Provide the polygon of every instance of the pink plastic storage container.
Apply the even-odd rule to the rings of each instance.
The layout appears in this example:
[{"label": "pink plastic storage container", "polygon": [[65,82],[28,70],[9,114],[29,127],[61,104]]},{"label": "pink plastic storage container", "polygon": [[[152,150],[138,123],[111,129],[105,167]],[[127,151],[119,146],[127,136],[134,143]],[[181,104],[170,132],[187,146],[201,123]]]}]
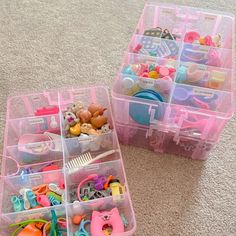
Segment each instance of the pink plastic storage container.
[{"label": "pink plastic storage container", "polygon": [[[8,227],[12,224],[27,220],[38,219],[52,220],[51,209],[55,212],[58,218],[62,218],[66,221],[65,226],[67,231],[60,235],[74,235],[79,229],[79,225],[74,225],[71,218],[75,215],[84,215],[88,221],[94,212],[100,212],[93,222],[93,227],[99,232],[105,223],[111,224],[117,235],[127,236],[133,234],[136,228],[136,223],[119,145],[113,122],[108,92],[106,88],[97,86],[88,88],[55,90],[32,94],[25,94],[9,98],[8,102],[4,146],[2,164],[2,173],[0,195],[1,217],[0,231],[2,235],[11,235],[17,227]],[[72,137],[67,137],[64,115],[69,106],[80,101],[87,107],[92,103],[98,103],[107,109],[104,112],[111,129],[101,130],[100,134],[83,135]],[[88,193],[83,192],[83,197],[88,197],[87,201],[78,201],[78,185],[92,175],[104,176],[105,180],[111,175],[120,181],[121,186],[117,181],[109,185],[111,193],[97,190],[92,193],[92,181]],[[100,154],[107,154],[103,158],[83,167],[71,167],[72,161],[80,155],[89,152],[93,159]],[[37,197],[37,201],[45,207],[39,208],[35,207],[34,196],[29,195],[29,188]],[[57,196],[46,193],[55,191],[51,184],[58,186],[60,191]],[[87,186],[86,180],[80,189],[81,194]],[[47,199],[52,195],[55,199],[50,199],[51,205],[47,205]],[[85,229],[89,232],[92,228],[86,223]],[[123,192],[118,189],[122,187]],[[102,197],[98,198],[99,193]]]},{"label": "pink plastic storage container", "polygon": [[206,159],[212,147],[216,144],[225,125],[233,115],[233,86],[234,66],[233,62],[234,50],[234,16],[228,13],[188,7],[156,3],[149,0],[146,5],[130,42],[121,67],[115,80],[112,91],[112,98],[115,122],[120,143],[146,148],[159,153],[169,153],[202,160]]}]

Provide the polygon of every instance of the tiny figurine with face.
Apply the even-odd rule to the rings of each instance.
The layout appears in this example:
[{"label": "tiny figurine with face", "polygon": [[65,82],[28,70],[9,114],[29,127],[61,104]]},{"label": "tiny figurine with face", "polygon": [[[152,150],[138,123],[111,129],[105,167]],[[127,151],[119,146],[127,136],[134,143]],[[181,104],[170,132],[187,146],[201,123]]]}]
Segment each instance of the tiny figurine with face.
[{"label": "tiny figurine with face", "polygon": [[67,113],[66,111],[64,115],[65,127],[66,125],[65,129],[68,131],[70,128],[71,127],[75,125],[75,124],[79,122],[79,121],[78,117],[77,119],[74,113],[67,111]]}]

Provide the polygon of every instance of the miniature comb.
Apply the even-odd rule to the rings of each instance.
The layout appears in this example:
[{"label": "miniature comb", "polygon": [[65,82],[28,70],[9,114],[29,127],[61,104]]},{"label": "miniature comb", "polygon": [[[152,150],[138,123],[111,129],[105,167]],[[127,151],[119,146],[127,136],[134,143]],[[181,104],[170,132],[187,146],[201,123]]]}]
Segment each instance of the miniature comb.
[{"label": "miniature comb", "polygon": [[110,150],[101,154],[100,154],[94,158],[93,159],[90,152],[89,152],[79,155],[78,157],[71,160],[67,163],[66,163],[65,167],[69,170],[69,174],[71,174],[77,171],[78,168],[88,165],[109,155],[110,155],[118,151],[119,150]]}]

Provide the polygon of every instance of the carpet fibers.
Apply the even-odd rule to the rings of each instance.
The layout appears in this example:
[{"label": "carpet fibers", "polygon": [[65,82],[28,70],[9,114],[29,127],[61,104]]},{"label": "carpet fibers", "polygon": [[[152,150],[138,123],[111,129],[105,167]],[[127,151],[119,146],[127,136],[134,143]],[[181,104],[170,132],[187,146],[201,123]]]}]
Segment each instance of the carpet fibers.
[{"label": "carpet fibers", "polygon": [[[59,87],[97,85],[102,84],[110,87],[117,71],[122,61],[123,54],[127,47],[144,5],[144,0],[109,0],[88,0],[1,0],[0,5],[0,122],[0,140],[2,144],[5,123],[6,105],[7,96],[15,94],[19,91],[36,91]],[[190,160],[170,155],[157,155],[147,150],[125,146],[121,146],[128,180],[137,220],[137,227],[136,236],[156,236],[181,235],[196,236],[236,236],[236,123],[234,117],[228,124],[221,137],[221,141],[211,153],[208,160],[204,162]],[[198,0],[168,0],[166,2],[227,11],[236,13],[235,0]]]}]

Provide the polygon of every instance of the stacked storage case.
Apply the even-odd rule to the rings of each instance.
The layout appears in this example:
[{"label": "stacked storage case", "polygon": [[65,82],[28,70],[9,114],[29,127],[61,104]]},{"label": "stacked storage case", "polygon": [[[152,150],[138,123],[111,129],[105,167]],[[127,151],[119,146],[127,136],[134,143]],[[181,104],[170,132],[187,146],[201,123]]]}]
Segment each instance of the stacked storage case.
[{"label": "stacked storage case", "polygon": [[[156,3],[149,0],[145,7],[125,55],[122,66],[115,80],[112,91],[112,98],[115,122],[120,143],[146,148],[159,153],[169,153],[202,160],[207,158],[209,152],[218,141],[221,133],[225,125],[233,115],[233,87],[234,65],[233,61],[234,49],[234,17],[226,13],[194,8]],[[162,72],[163,77],[159,78]]]},{"label": "stacked storage case", "polygon": [[[134,233],[136,226],[135,218],[130,197],[120,149],[116,133],[112,126],[114,126],[107,89],[103,87],[89,87],[91,88],[71,89],[52,91],[47,91],[36,94],[27,94],[11,97],[8,101],[4,148],[2,163],[1,202],[1,220],[0,229],[1,235],[18,235],[13,233],[17,227],[10,227],[8,225],[31,219],[40,219],[51,220],[51,210],[53,209],[58,217],[66,218],[66,225],[67,231],[61,235],[78,235],[74,233],[79,230],[79,226],[72,223],[72,217],[75,215],[83,215],[89,220],[93,211],[109,211],[116,207],[128,222],[124,232],[116,235],[131,235]],[[73,137],[66,137],[64,114],[68,107],[80,100],[85,107],[92,103],[98,103],[107,109],[105,112],[111,129],[103,134]],[[112,175],[118,178],[126,190],[121,195],[119,201],[109,195],[102,198],[96,198],[86,201],[79,201],[76,193],[79,183],[92,174],[107,176]],[[52,183],[62,187],[64,193],[60,202],[60,204],[41,208],[35,207],[28,210],[23,209],[19,209],[19,204],[13,204],[23,189],[32,189],[38,186],[47,185]],[[93,158],[100,154],[111,150],[115,150],[111,154],[89,165],[75,169],[65,168],[66,164],[71,160],[84,153],[90,152]],[[47,108],[51,108],[51,115],[45,112]],[[50,140],[42,138],[51,133]]]}]

